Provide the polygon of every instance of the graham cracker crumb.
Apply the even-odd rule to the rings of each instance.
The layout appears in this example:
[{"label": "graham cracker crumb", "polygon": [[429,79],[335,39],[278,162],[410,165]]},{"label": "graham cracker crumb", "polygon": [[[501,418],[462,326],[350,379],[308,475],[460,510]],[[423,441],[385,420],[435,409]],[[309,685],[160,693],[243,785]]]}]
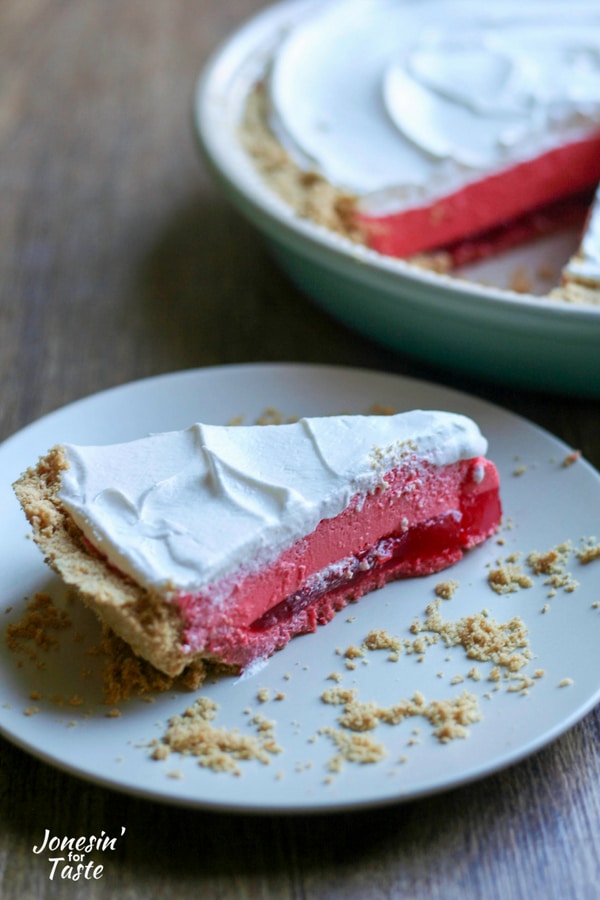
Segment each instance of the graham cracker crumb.
[{"label": "graham cracker crumb", "polygon": [[442,599],[447,600],[452,598],[456,592],[459,586],[459,582],[454,580],[446,580],[437,584],[434,589],[435,595]]},{"label": "graham cracker crumb", "polygon": [[322,695],[323,702],[344,706],[342,715],[338,719],[338,723],[344,728],[356,733],[374,730],[381,721],[389,725],[398,725],[409,717],[422,716],[434,726],[434,734],[443,744],[455,738],[463,738],[467,736],[466,725],[477,721],[481,718],[476,697],[465,690],[457,699],[437,700],[427,703],[424,696],[419,692],[415,692],[412,700],[402,700],[391,706],[383,706],[373,701],[365,702],[358,700],[356,690],[345,691],[333,689]]},{"label": "graham cracker crumb", "polygon": [[549,596],[553,596],[557,589],[561,588],[569,594],[578,588],[578,583],[566,569],[566,565],[573,548],[571,541],[567,541],[547,551],[543,552],[533,551],[527,556],[527,562],[534,574],[548,576],[543,583],[553,589]]},{"label": "graham cracker crumb", "polygon": [[256,725],[258,731],[262,733],[267,732],[273,732],[275,727],[275,722],[259,714],[255,714],[251,720],[252,724]]},{"label": "graham cracker crumb", "polygon": [[356,732],[359,732],[372,730],[377,726],[381,712],[380,708],[372,701],[367,703],[361,702],[355,699],[345,705],[344,710],[344,714],[339,717],[338,722],[344,727]]},{"label": "graham cracker crumb", "polygon": [[295,417],[287,417],[280,411],[273,407],[268,407],[263,412],[255,421],[255,424],[260,425],[277,425],[296,421]]},{"label": "graham cracker crumb", "polygon": [[170,747],[166,744],[157,744],[154,748],[152,754],[152,758],[158,761],[167,759],[170,755]]},{"label": "graham cracker crumb", "polygon": [[422,254],[417,254],[407,258],[407,262],[416,267],[441,274],[450,274],[454,267],[454,265],[451,254],[445,251],[439,251]]},{"label": "graham cracker crumb", "polygon": [[426,717],[434,727],[434,734],[442,744],[458,738],[466,738],[468,734],[467,726],[476,722],[482,718],[476,696],[465,691],[455,700],[432,701],[427,708]]},{"label": "graham cracker crumb", "polygon": [[341,705],[351,703],[355,698],[357,694],[356,689],[338,687],[327,689],[322,693],[321,698],[324,703],[335,705]]},{"label": "graham cracker crumb", "polygon": [[364,646],[369,650],[389,650],[397,652],[401,649],[402,643],[400,639],[392,635],[384,629],[372,629],[367,635],[364,641]]},{"label": "graham cracker crumb", "polygon": [[266,765],[270,762],[271,756],[282,751],[273,738],[273,723],[258,716],[253,719],[259,727],[259,736],[242,734],[235,728],[230,730],[212,725],[212,720],[217,716],[218,704],[206,697],[200,697],[181,715],[172,717],[161,742],[155,745],[152,755],[153,759],[164,759],[169,752],[176,752],[195,757],[199,765],[217,772],[228,772],[238,776],[242,773],[238,764],[239,760],[254,760]]},{"label": "graham cracker crumb", "polygon": [[462,645],[470,659],[493,662],[514,672],[523,667],[531,657],[527,629],[522,619],[516,616],[505,623],[499,623],[493,618],[480,613],[464,617],[454,622],[442,620],[439,610],[439,601],[436,601],[426,609],[425,627],[439,634],[448,646]]},{"label": "graham cracker crumb", "polygon": [[25,654],[30,659],[34,661],[38,658],[37,650],[48,651],[58,649],[59,643],[57,633],[71,627],[71,620],[67,611],[57,608],[49,594],[45,593],[36,593],[33,599],[27,604],[24,615],[18,623],[8,625],[5,633],[7,646],[12,652]]},{"label": "graham cracker crumb", "polygon": [[527,558],[527,562],[535,575],[544,574],[553,574],[562,572],[570,554],[572,549],[572,543],[569,541],[541,553],[537,551],[531,552]]},{"label": "graham cracker crumb", "polygon": [[521,674],[520,676],[507,686],[507,691],[511,693],[525,693],[534,683],[532,678]]},{"label": "graham cracker crumb", "polygon": [[371,764],[379,762],[386,757],[387,751],[384,745],[374,740],[369,735],[350,733],[344,730],[327,727],[320,730],[321,732],[331,738],[338,749],[339,753],[328,762],[328,769],[333,772],[340,772],[344,760],[345,761],[361,764]]},{"label": "graham cracker crumb", "polygon": [[391,405],[387,405],[376,402],[369,407],[368,414],[373,415],[392,416],[397,413],[397,409]]},{"label": "graham cracker crumb", "polygon": [[576,555],[580,563],[586,565],[596,560],[600,559],[600,542],[594,543],[589,542],[587,546],[577,552]]},{"label": "graham cracker crumb", "polygon": [[518,564],[507,562],[490,571],[488,575],[488,582],[493,591],[499,594],[512,593],[522,588],[529,588],[533,586],[533,581],[522,569]]}]

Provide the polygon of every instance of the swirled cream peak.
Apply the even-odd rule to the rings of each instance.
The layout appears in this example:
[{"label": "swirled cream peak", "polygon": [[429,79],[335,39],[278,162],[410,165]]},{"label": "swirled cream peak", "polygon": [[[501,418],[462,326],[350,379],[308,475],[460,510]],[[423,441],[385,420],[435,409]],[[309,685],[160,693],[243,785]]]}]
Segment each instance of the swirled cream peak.
[{"label": "swirled cream peak", "polygon": [[425,197],[439,195],[481,177],[481,173],[499,171],[600,127],[600,8],[595,0],[502,0],[484,5],[478,0],[331,0],[309,5],[273,52],[268,83],[271,108],[271,125],[278,138],[300,165],[316,167],[331,183],[394,209]]},{"label": "swirled cream peak", "polygon": [[59,498],[86,537],[114,565],[146,587],[176,584],[179,589],[191,591],[202,589],[242,566],[249,567],[272,559],[297,540],[312,532],[322,519],[337,516],[356,495],[365,495],[381,484],[386,470],[408,455],[437,466],[485,454],[487,444],[476,425],[468,418],[443,412],[417,411],[393,416],[346,416],[303,419],[294,424],[257,426],[220,426],[196,424],[185,430],[156,434],[132,442],[105,446],[65,446],[69,467],[63,474]]}]

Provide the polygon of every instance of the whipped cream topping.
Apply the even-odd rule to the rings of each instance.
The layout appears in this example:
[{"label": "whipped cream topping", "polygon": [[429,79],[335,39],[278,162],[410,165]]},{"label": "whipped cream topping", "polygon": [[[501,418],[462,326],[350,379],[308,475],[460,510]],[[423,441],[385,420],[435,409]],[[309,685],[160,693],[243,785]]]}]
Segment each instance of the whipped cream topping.
[{"label": "whipped cream topping", "polygon": [[407,456],[437,466],[484,455],[488,445],[474,422],[463,416],[434,411],[414,411],[392,416],[346,416],[303,419],[293,424],[266,426],[220,426],[196,424],[185,430],[152,435],[132,442],[105,446],[65,446],[69,468],[63,472],[59,498],[83,533],[112,564],[144,586],[196,592],[241,569],[247,571],[276,558],[282,550],[313,531],[322,519],[337,516],[356,495],[365,495],[383,484],[385,472]]},{"label": "whipped cream topping", "polygon": [[500,0],[487,4],[470,0],[319,0],[292,24],[272,54],[268,80],[270,124],[278,139],[300,166],[314,168],[336,186],[359,195],[364,208],[377,213],[392,212],[458,188],[488,172],[499,171],[600,128],[600,8],[595,0]]}]

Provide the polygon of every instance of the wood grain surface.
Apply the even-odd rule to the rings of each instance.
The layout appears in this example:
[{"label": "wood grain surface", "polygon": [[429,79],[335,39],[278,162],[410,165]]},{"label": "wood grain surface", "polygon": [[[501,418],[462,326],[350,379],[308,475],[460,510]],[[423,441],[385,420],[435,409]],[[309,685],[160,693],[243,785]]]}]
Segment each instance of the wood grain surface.
[{"label": "wood grain surface", "polygon": [[[273,264],[260,239],[226,202],[197,155],[191,125],[191,101],[197,72],[217,44],[264,3],[253,0],[1,0],[0,15],[0,440],[67,402],[117,384],[178,369],[247,361],[304,361],[366,366],[432,380],[469,391],[524,415],[553,432],[600,467],[600,410],[598,401],[530,393],[437,371],[376,347],[332,321],[296,291]],[[0,896],[8,898],[210,898],[383,900],[387,898],[600,898],[599,715],[596,711],[554,744],[505,772],[440,796],[379,810],[332,816],[237,816],[171,808],[96,787],[41,763],[0,739]],[[57,834],[113,833],[126,825],[127,837],[99,880],[76,883],[49,880],[46,861],[31,852],[46,828]]]}]

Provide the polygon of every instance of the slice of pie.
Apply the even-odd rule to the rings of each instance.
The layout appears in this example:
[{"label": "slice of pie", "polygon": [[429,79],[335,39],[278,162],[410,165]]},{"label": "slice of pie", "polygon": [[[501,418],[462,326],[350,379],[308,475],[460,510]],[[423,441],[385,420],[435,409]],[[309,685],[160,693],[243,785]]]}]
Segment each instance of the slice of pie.
[{"label": "slice of pie", "polygon": [[55,447],[15,483],[15,490],[47,561],[117,635],[130,644],[135,653],[169,675],[176,675],[193,663],[209,659],[241,670],[281,648],[295,635],[315,630],[351,601],[393,579],[433,573],[458,561],[466,551],[495,532],[500,520],[499,479],[494,465],[484,457],[488,445],[471,419],[443,412],[414,411],[392,416],[346,416],[305,419],[286,425],[228,426],[200,425],[116,445],[87,447],[68,445]]}]

